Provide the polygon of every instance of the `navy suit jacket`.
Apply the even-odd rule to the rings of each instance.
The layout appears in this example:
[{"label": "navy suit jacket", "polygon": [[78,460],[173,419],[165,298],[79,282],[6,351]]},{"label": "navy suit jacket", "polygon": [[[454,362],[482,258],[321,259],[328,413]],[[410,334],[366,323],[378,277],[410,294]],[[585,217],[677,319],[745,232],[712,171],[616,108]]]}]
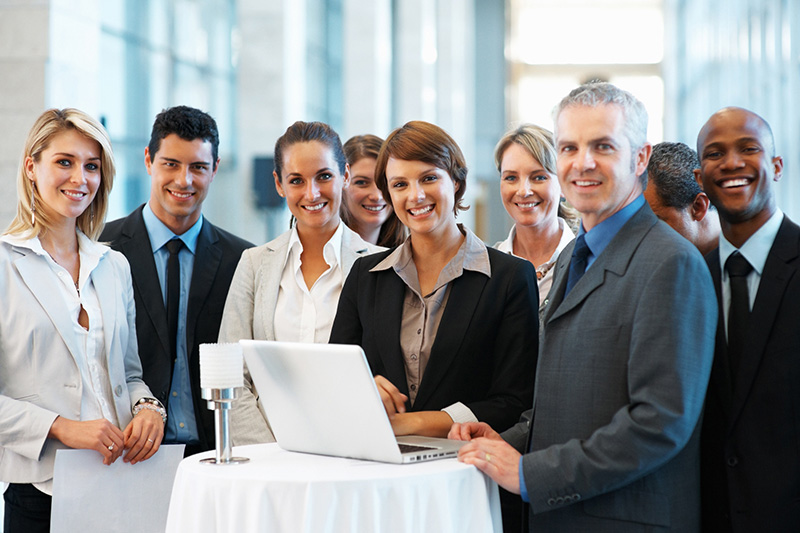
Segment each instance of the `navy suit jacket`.
[{"label": "navy suit jacket", "polygon": [[[538,345],[538,288],[533,264],[490,248],[491,277],[468,270],[452,282],[449,298],[437,332],[428,363],[413,406],[407,406],[409,411],[439,410],[457,402],[465,404],[477,418],[501,430],[510,427],[531,404]],[[402,310],[406,286],[393,269],[374,272],[369,271],[392,252],[387,251],[360,258],[356,261],[343,288],[330,338],[330,343],[357,344],[364,349],[373,374],[387,377],[403,394],[409,394],[400,340]]]},{"label": "navy suit jacket", "polygon": [[[187,310],[186,341],[195,415],[201,444],[193,452],[214,449],[215,437],[213,413],[200,395],[199,345],[203,343],[216,343],[229,286],[242,252],[253,245],[217,227],[204,218],[197,244]],[[139,352],[143,370],[143,379],[156,397],[167,407],[174,363],[170,355],[167,317],[151,245],[140,207],[128,216],[108,223],[100,237],[100,241],[109,243],[112,248],[123,253],[130,263],[136,308],[136,328]]]},{"label": "navy suit jacket", "polygon": [[702,483],[704,531],[749,531],[800,532],[800,227],[784,217],[766,261],[753,307],[735,383],[731,383],[721,297],[721,273],[719,251],[714,249],[706,258],[713,278],[720,305],[715,354],[705,411],[702,436]]}]

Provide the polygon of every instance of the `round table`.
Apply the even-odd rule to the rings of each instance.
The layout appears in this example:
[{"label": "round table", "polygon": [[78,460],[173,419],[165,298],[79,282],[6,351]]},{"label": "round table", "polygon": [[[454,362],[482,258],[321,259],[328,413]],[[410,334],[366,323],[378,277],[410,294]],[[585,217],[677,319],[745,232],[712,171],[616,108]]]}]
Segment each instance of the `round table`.
[{"label": "round table", "polygon": [[180,464],[173,487],[167,523],[167,532],[249,532],[262,531],[296,533],[431,532],[444,533],[501,532],[502,527],[497,484],[474,467],[451,459],[400,465],[288,452],[272,444],[235,447],[234,456],[250,457],[250,462],[236,465],[200,464],[199,459],[215,456],[212,451],[185,458]]}]

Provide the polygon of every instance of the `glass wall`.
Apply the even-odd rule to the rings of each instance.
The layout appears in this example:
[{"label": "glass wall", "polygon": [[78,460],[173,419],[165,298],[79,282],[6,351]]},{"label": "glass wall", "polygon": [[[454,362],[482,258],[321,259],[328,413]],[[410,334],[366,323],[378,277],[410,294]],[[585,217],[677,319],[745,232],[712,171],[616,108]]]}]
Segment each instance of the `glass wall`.
[{"label": "glass wall", "polygon": [[661,67],[664,54],[664,24],[661,0],[610,0],[602,3],[591,0],[510,0],[511,12],[508,35],[507,54],[511,72],[507,106],[509,123],[532,122],[552,129],[552,110],[568,92],[582,83],[594,79],[609,81],[632,92],[646,105],[650,119],[648,134],[650,142],[659,142],[663,136],[664,93]]},{"label": "glass wall", "polygon": [[703,2],[688,0],[674,0],[668,4],[667,15],[672,22],[667,38],[669,55],[665,67],[667,83],[666,100],[669,111],[668,132],[670,137],[694,146],[698,130],[711,114],[722,107],[734,105],[750,109],[764,117],[770,123],[775,136],[777,153],[784,157],[784,177],[778,184],[777,195],[778,205],[794,220],[800,219],[800,188],[794,180],[800,166],[800,155],[796,149],[800,140],[800,61],[800,2],[793,0],[707,0]]},{"label": "glass wall", "polygon": [[149,198],[149,178],[142,163],[154,116],[163,109],[175,105],[188,105],[208,111],[217,121],[220,132],[220,157],[228,161],[227,170],[233,170],[232,160],[236,141],[234,89],[235,80],[233,38],[235,34],[235,0],[106,0],[100,3],[100,20],[101,26],[98,86],[100,118],[110,133],[118,166],[118,172],[109,215],[110,219],[125,215]]}]

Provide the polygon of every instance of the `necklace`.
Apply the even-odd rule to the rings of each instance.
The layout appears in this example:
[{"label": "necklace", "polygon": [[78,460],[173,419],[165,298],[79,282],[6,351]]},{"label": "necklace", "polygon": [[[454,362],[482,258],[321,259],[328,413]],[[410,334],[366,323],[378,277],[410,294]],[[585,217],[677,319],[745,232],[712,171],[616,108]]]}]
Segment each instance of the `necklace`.
[{"label": "necklace", "polygon": [[543,264],[545,265],[540,265],[536,270],[537,280],[541,280],[546,275],[548,271],[550,271],[555,264],[555,260],[551,262]]}]

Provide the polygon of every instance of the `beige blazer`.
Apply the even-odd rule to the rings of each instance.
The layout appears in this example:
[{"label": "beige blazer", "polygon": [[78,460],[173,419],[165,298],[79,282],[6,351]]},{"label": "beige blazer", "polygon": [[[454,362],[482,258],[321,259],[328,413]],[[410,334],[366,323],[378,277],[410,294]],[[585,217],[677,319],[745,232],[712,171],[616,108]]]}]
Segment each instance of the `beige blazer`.
[{"label": "beige blazer", "polygon": [[[59,416],[75,420],[80,420],[82,384],[76,357],[78,351],[69,314],[56,278],[46,260],[29,249],[15,245],[12,237],[5,237],[0,244],[0,290],[4,309],[0,316],[0,480],[15,483],[43,482],[52,478],[56,450],[67,446],[47,437],[52,423]],[[93,245],[106,248],[92,276],[101,308],[105,341],[105,353],[116,414],[122,429],[130,422],[132,406],[139,398],[153,396],[142,380],[135,333],[135,311],[129,266],[123,255],[98,244]]]},{"label": "beige blazer", "polygon": [[[287,231],[264,245],[246,250],[243,253],[230,286],[220,328],[219,343],[236,342],[242,339],[274,340],[274,314],[291,231]],[[241,397],[235,402],[230,416],[231,428],[231,440],[234,445],[241,445],[275,441],[263,412],[257,402],[257,396],[248,372],[245,367],[244,386]],[[340,253],[343,275],[346,278],[356,258],[385,249],[365,242],[357,233],[344,226]],[[331,302],[335,308],[339,302]]]}]

